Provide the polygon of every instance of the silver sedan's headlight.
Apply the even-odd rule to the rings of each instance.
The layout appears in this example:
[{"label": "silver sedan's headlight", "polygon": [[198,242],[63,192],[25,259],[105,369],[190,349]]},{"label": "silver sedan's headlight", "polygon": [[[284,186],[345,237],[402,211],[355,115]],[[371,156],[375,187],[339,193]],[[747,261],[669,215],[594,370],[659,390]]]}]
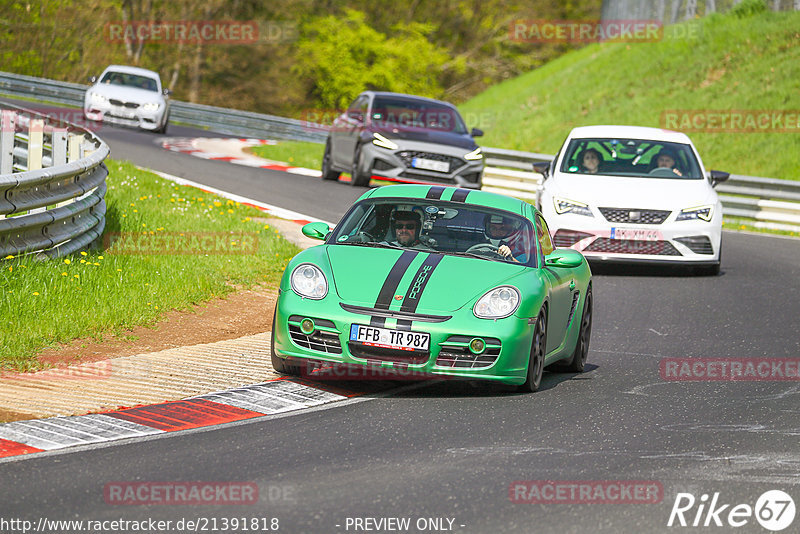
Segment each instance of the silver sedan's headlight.
[{"label": "silver sedan's headlight", "polygon": [[155,111],[159,109],[160,105],[159,103],[155,102],[149,102],[144,104],[143,103],[142,109],[145,111]]},{"label": "silver sedan's headlight", "polygon": [[463,158],[467,160],[479,160],[483,158],[483,156],[482,149],[479,147],[474,150],[464,155]]},{"label": "silver sedan's headlight", "polygon": [[108,101],[107,97],[99,93],[93,92],[91,92],[90,95],[91,100],[96,103],[105,103]]},{"label": "silver sedan's headlight", "polygon": [[569,213],[593,217],[593,215],[587,204],[571,200],[558,197],[554,197],[553,200],[556,213],[559,214]]},{"label": "silver sedan's headlight", "polygon": [[713,205],[706,205],[697,207],[682,209],[675,221],[690,220],[694,220],[698,219],[706,221],[710,221],[713,215]]},{"label": "silver sedan's headlight", "polygon": [[291,286],[294,291],[299,295],[306,298],[317,300],[324,298],[328,291],[328,286],[326,278],[320,269],[312,264],[304,263],[295,268],[290,276]]},{"label": "silver sedan's headlight", "polygon": [[476,317],[486,319],[499,319],[507,317],[514,313],[520,305],[520,293],[514,286],[500,286],[489,291],[480,298],[475,305],[473,312]]}]

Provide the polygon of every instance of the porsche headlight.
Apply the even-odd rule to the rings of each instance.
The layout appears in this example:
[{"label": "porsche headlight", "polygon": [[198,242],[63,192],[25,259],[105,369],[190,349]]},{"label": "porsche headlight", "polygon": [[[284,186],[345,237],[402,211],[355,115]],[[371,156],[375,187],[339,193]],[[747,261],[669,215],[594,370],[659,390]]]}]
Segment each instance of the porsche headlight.
[{"label": "porsche headlight", "polygon": [[392,150],[396,150],[400,146],[395,143],[389,139],[378,133],[373,133],[373,138],[372,143],[377,146],[388,149]]},{"label": "porsche headlight", "polygon": [[291,286],[294,291],[299,295],[306,298],[317,300],[324,298],[328,291],[328,286],[326,278],[319,268],[309,263],[304,263],[295,268],[290,276]]},{"label": "porsche headlight", "polygon": [[706,205],[697,207],[682,209],[676,219],[676,221],[700,219],[706,221],[710,221],[713,215],[713,205]]},{"label": "porsche headlight", "polygon": [[520,305],[520,293],[514,286],[500,286],[489,291],[480,298],[475,305],[473,312],[476,317],[486,319],[499,319],[507,317],[514,313]]},{"label": "porsche headlight", "polygon": [[593,217],[593,215],[587,204],[558,197],[553,197],[554,207],[557,214],[571,213],[573,214]]},{"label": "porsche headlight", "polygon": [[99,93],[93,92],[91,93],[90,94],[91,100],[96,103],[106,103],[108,100],[105,96]]},{"label": "porsche headlight", "polygon": [[483,158],[482,149],[479,147],[474,150],[464,155],[463,158],[466,160],[479,160]]},{"label": "porsche headlight", "polygon": [[155,111],[159,109],[160,105],[159,103],[155,102],[149,102],[144,104],[143,103],[142,109],[145,111]]}]

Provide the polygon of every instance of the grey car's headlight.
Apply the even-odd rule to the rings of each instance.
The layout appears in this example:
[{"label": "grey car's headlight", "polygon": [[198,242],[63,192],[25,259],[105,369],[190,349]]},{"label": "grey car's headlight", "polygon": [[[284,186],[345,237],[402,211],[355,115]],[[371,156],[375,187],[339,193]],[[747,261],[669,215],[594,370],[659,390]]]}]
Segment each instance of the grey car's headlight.
[{"label": "grey car's headlight", "polygon": [[105,103],[108,101],[107,97],[99,93],[93,92],[91,93],[90,94],[91,100],[96,103]]},{"label": "grey car's headlight", "polygon": [[700,219],[706,221],[710,221],[713,215],[713,205],[706,205],[697,207],[682,209],[676,219],[676,221]]},{"label": "grey car's headlight", "polygon": [[473,310],[475,317],[486,319],[499,319],[507,317],[514,313],[520,305],[520,293],[514,286],[500,286],[489,291],[480,298],[475,305]]},{"label": "grey car's headlight", "polygon": [[593,215],[587,204],[575,201],[557,197],[553,197],[554,207],[557,214],[571,213],[573,214],[593,217]]},{"label": "grey car's headlight", "polygon": [[482,149],[479,147],[474,150],[464,155],[463,158],[466,160],[479,160],[483,158]]},{"label": "grey car's headlight", "polygon": [[148,103],[143,104],[142,109],[145,111],[155,111],[159,109],[160,105],[159,103],[148,102]]},{"label": "grey car's headlight", "polygon": [[312,264],[304,263],[295,268],[290,276],[291,286],[294,291],[299,295],[303,297],[318,300],[324,298],[328,291],[328,284],[324,275],[320,269]]},{"label": "grey car's headlight", "polygon": [[395,150],[399,148],[399,145],[382,135],[377,132],[373,133],[373,138],[372,143],[377,146],[391,150]]}]

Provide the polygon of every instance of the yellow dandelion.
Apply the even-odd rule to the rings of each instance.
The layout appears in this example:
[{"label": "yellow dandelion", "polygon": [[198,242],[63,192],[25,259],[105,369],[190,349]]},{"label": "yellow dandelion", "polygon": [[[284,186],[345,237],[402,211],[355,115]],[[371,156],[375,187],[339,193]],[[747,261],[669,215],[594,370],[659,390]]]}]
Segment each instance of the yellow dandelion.
[{"label": "yellow dandelion", "polygon": [[37,296],[41,294],[38,292],[35,292],[31,293],[35,296]]},{"label": "yellow dandelion", "polygon": [[133,210],[134,213],[138,213],[138,210],[136,209]]},{"label": "yellow dandelion", "polygon": [[235,210],[231,209],[226,210],[229,212],[227,213],[234,213],[234,211]]},{"label": "yellow dandelion", "polygon": [[86,260],[82,259],[80,261],[81,264],[85,264],[86,262]]},{"label": "yellow dandelion", "polygon": [[103,260],[104,258],[104,256],[100,255],[102,256],[98,256],[99,261],[100,260]]},{"label": "yellow dandelion", "polygon": [[146,223],[145,225],[143,222],[142,227],[146,227]]},{"label": "yellow dandelion", "polygon": [[155,306],[155,309],[157,310],[160,308],[157,306]]},{"label": "yellow dandelion", "polygon": [[77,273],[76,275],[75,273],[74,278],[79,279],[79,275]]},{"label": "yellow dandelion", "polygon": [[88,255],[87,252],[83,251],[80,252],[81,256],[86,256]]},{"label": "yellow dandelion", "polygon": [[122,272],[122,269],[119,269],[118,267],[117,272]]},{"label": "yellow dandelion", "polygon": [[13,272],[13,267],[10,267],[8,268],[9,272]]},{"label": "yellow dandelion", "polygon": [[64,263],[68,265],[72,262],[68,259],[64,259]]},{"label": "yellow dandelion", "polygon": [[266,225],[265,224],[264,229],[269,229],[269,225]]},{"label": "yellow dandelion", "polygon": [[170,202],[174,202],[173,203],[177,201],[173,198],[172,199],[171,197]]},{"label": "yellow dandelion", "polygon": [[4,258],[6,259],[14,259],[14,256],[13,255],[9,255]]},{"label": "yellow dandelion", "polygon": [[62,271],[61,276],[67,276],[68,274],[67,272],[63,272]]},{"label": "yellow dandelion", "polygon": [[228,205],[234,205],[234,202],[231,200],[229,200],[225,203]]},{"label": "yellow dandelion", "polygon": [[248,222],[252,219],[250,217],[246,217],[243,221],[244,222]]},{"label": "yellow dandelion", "polygon": [[122,215],[123,219],[124,218],[128,216],[125,214]]},{"label": "yellow dandelion", "polygon": [[100,266],[100,263],[96,262],[94,262],[93,265],[98,266]]},{"label": "yellow dandelion", "polygon": [[134,203],[130,203],[130,207],[134,207],[136,205]]}]

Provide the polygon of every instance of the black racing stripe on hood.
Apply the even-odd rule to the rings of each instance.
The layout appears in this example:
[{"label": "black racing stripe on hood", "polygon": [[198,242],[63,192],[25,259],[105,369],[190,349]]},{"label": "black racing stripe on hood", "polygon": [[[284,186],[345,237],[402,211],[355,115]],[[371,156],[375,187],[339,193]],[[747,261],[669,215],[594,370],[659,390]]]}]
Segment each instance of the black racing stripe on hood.
[{"label": "black racing stripe on hood", "polygon": [[[416,251],[406,250],[401,255],[391,269],[380,290],[374,307],[381,309],[388,309],[403,276],[408,268],[419,252]],[[370,322],[370,326],[382,327],[385,323],[385,318],[372,316]]]},{"label": "black racing stripe on hood", "polygon": [[[401,308],[402,312],[415,312],[417,308],[423,292],[434,271],[442,259],[444,255],[436,254],[430,254],[419,268],[416,273],[407,292]],[[410,330],[412,321],[406,320],[398,320],[397,325],[399,329]]]},{"label": "black racing stripe on hood", "polygon": [[426,195],[426,199],[436,200],[440,199],[445,189],[445,186],[432,186]]},{"label": "black racing stripe on hood", "polygon": [[452,195],[451,201],[456,202],[465,202],[465,201],[471,190],[464,188],[458,188]]}]

